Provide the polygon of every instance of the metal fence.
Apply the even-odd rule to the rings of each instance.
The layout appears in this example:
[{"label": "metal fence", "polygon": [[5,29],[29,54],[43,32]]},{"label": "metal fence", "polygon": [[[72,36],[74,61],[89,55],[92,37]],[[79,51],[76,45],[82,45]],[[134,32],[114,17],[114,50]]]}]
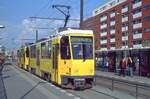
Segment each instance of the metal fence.
[{"label": "metal fence", "polygon": [[[135,95],[136,99],[138,99],[139,93],[139,88],[144,88],[142,89],[149,90],[150,92],[150,84],[143,83],[134,81],[131,81],[120,79],[115,78],[111,77],[107,77],[99,75],[97,75],[96,78],[99,79],[106,79],[111,81],[111,90],[114,91],[115,87],[115,83],[119,83],[119,82],[123,84],[127,84],[131,86],[131,85],[135,87]],[[97,81],[96,80],[96,82],[97,82]]]}]

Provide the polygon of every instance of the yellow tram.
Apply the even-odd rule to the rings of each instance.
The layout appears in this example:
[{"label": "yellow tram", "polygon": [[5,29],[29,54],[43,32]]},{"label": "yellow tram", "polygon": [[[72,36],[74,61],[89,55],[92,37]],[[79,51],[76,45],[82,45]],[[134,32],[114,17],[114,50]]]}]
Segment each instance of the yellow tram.
[{"label": "yellow tram", "polygon": [[[92,87],[94,80],[95,71],[94,62],[94,39],[93,32],[90,30],[67,29],[59,32],[54,36],[44,40],[41,40],[34,44],[24,47],[24,51],[21,50],[20,56],[22,56],[20,60],[21,64],[24,64],[23,68],[31,72],[32,73],[37,75],[49,81],[51,81],[63,87],[72,88],[88,88]],[[22,62],[22,59],[24,59],[24,62]]]}]

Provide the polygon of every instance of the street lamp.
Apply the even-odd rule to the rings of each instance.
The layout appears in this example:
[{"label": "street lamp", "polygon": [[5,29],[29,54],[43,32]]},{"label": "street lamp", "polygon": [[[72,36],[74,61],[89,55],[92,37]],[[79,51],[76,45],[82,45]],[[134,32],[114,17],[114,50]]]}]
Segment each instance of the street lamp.
[{"label": "street lamp", "polygon": [[0,24],[0,28],[5,28],[5,26]]}]

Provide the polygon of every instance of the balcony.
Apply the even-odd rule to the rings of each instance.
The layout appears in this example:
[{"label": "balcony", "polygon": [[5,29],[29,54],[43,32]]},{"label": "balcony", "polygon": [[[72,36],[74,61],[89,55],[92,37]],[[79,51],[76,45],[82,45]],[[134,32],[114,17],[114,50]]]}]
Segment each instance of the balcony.
[{"label": "balcony", "polygon": [[128,26],[124,27],[122,27],[122,31],[127,31],[128,30]]},{"label": "balcony", "polygon": [[115,42],[115,38],[111,38],[113,39],[110,39],[110,42]]},{"label": "balcony", "polygon": [[128,11],[128,7],[122,9],[122,13],[124,13]]},{"label": "balcony", "polygon": [[133,35],[133,39],[137,39],[142,38],[142,33],[138,33],[140,34],[135,34]]},{"label": "balcony", "polygon": [[141,28],[142,27],[142,23],[136,23],[138,24],[133,24],[133,29]]},{"label": "balcony", "polygon": [[133,4],[133,9],[138,8],[136,7],[141,7],[142,6],[142,2],[140,0],[140,2]]},{"label": "balcony", "polygon": [[134,43],[133,48],[141,48],[142,46],[142,44],[135,44]]},{"label": "balcony", "polygon": [[126,46],[122,46],[122,49],[124,49],[128,48],[127,44]]},{"label": "balcony", "polygon": [[107,48],[101,48],[101,50],[107,50]]},{"label": "balcony", "polygon": [[111,26],[115,25],[115,21],[111,21],[110,23],[110,27]]},{"label": "balcony", "polygon": [[111,50],[115,50],[115,47],[110,47]]},{"label": "balcony", "polygon": [[107,32],[103,32],[102,31],[101,36],[106,36],[107,34]]},{"label": "balcony", "polygon": [[107,42],[107,40],[101,40],[101,44],[106,44]]},{"label": "balcony", "polygon": [[100,20],[101,22],[106,20],[107,18],[107,16],[103,16],[105,17],[101,17]]},{"label": "balcony", "polygon": [[124,41],[128,40],[128,36],[122,36],[122,41]]},{"label": "balcony", "polygon": [[111,30],[110,29],[110,34],[115,34],[115,29]]},{"label": "balcony", "polygon": [[138,18],[142,16],[142,12],[138,12],[138,13],[133,14],[133,19]]},{"label": "balcony", "polygon": [[115,17],[115,13],[111,13],[110,16],[110,18]]},{"label": "balcony", "polygon": [[107,27],[107,24],[103,24],[105,25],[101,25],[101,29],[103,29]]},{"label": "balcony", "polygon": [[122,17],[122,22],[124,22],[128,21],[128,17],[124,17],[123,19]]}]

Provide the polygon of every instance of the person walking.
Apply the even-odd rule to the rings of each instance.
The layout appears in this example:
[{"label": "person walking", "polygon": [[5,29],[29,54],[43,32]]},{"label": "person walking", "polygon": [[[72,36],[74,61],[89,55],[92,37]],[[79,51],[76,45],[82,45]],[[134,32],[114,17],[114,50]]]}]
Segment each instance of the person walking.
[{"label": "person walking", "polygon": [[132,58],[129,56],[128,55],[128,60],[127,65],[129,68],[130,76],[133,77],[133,68],[134,66]]},{"label": "person walking", "polygon": [[126,64],[126,60],[124,56],[123,57],[120,62],[120,77],[122,74],[125,78],[125,74]]}]

